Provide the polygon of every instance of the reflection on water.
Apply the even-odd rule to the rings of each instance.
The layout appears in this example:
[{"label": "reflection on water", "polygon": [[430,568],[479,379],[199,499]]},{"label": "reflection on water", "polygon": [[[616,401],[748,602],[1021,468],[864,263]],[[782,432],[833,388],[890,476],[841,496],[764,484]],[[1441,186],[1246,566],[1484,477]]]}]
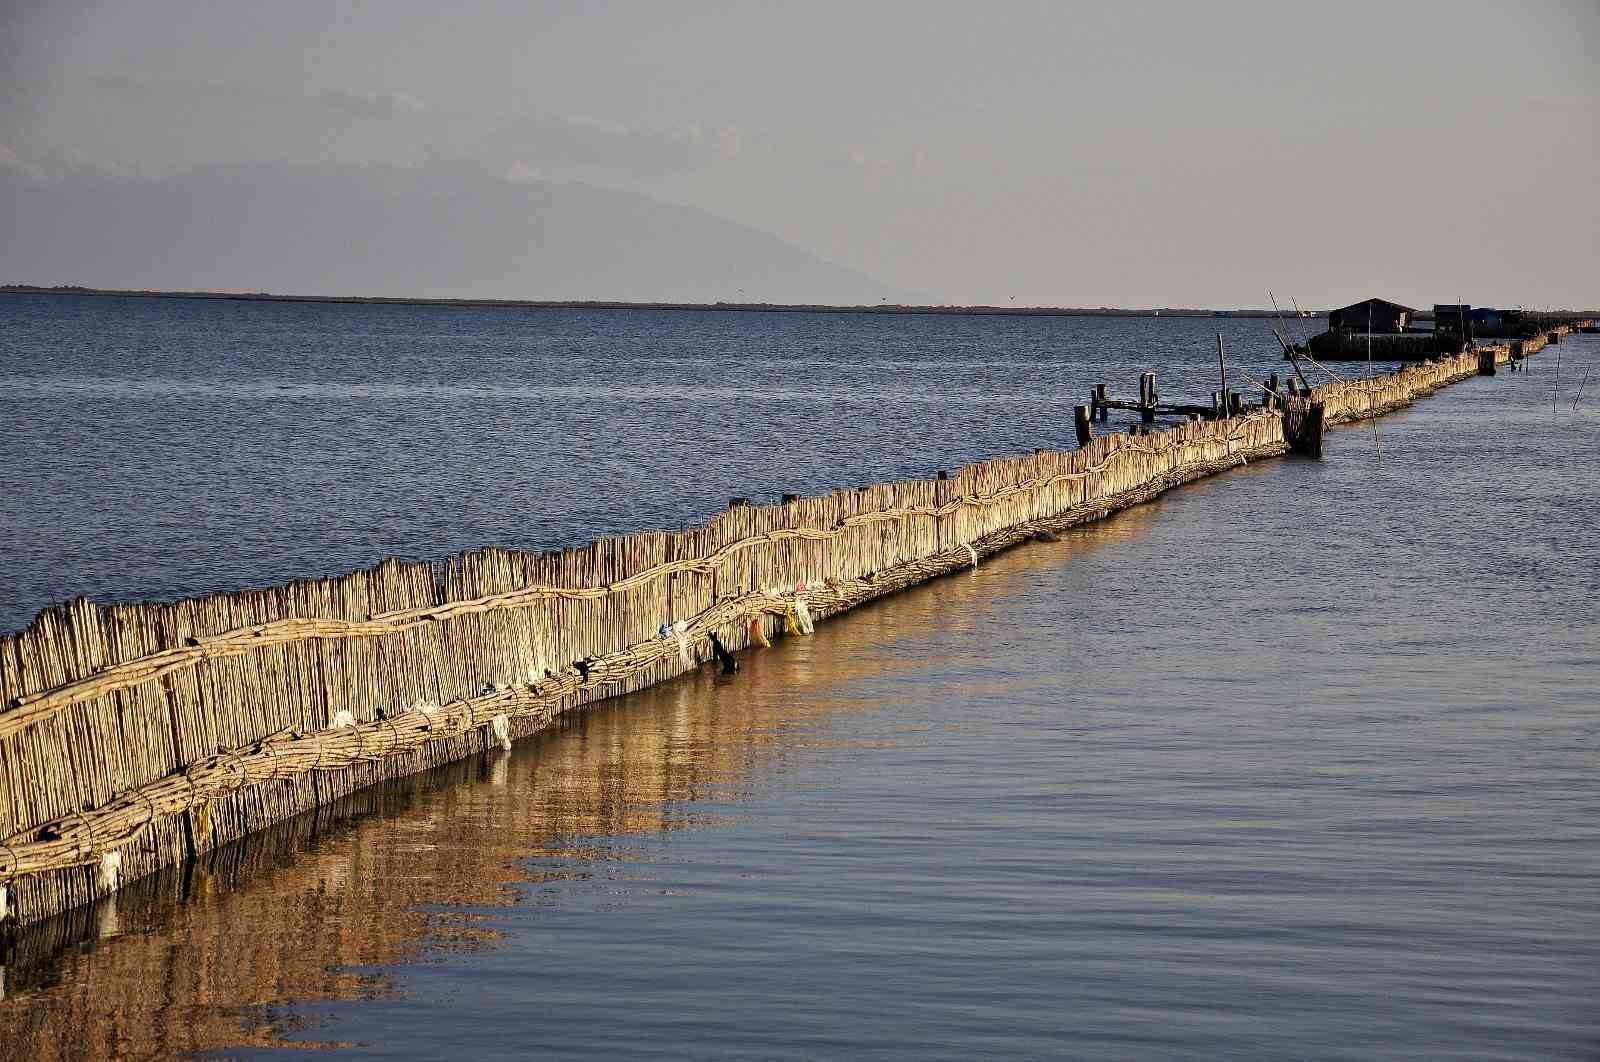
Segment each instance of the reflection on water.
[{"label": "reflection on water", "polygon": [[[868,737],[834,732],[832,718],[861,706],[836,695],[869,672],[878,677],[923,666],[922,660],[873,652],[918,625],[935,622],[957,632],[982,622],[990,592],[1021,575],[1024,550],[986,569],[983,583],[967,575],[884,602],[821,627],[814,639],[780,641],[772,650],[745,658],[734,681],[715,676],[713,669],[564,718],[558,728],[513,748],[385,784],[217,851],[201,865],[167,871],[95,906],[29,929],[7,969],[7,998],[0,1002],[0,1058],[69,1059],[156,1057],[188,1051],[278,1044],[301,1024],[276,1003],[392,996],[388,967],[494,945],[498,935],[488,911],[567,880],[587,881],[591,861],[612,871],[634,859],[629,836],[716,824],[736,811],[752,789],[770,785],[797,763],[918,737],[916,728]],[[1152,517],[1143,509],[1110,529],[1079,532],[1080,550],[1104,535],[1122,535]]]}]

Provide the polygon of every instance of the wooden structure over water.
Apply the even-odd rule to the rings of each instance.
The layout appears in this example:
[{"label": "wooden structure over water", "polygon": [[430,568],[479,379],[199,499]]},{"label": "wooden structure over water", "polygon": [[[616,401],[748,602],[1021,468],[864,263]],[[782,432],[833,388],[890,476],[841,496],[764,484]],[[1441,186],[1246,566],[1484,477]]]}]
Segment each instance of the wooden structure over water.
[{"label": "wooden structure over water", "polygon": [[[1260,405],[1236,399],[1225,383],[1214,412],[1168,428],[1084,438],[1082,448],[984,461],[933,479],[900,481],[760,507],[741,500],[703,527],[600,539],[585,547],[541,554],[488,549],[434,565],[389,561],[351,575],[165,603],[96,605],[84,598],[48,611],[0,643],[0,919],[30,923],[95,901],[163,868],[184,865],[234,839],[381,782],[502,747],[585,705],[683,675],[710,656],[709,633],[735,651],[925,580],[974,566],[985,556],[1037,536],[1137,504],[1183,483],[1292,449],[1319,452],[1323,426],[1376,415],[1513,358],[1510,346],[1447,357],[1377,378],[1264,393]],[[1153,373],[1141,385],[1141,409],[1160,406]]]},{"label": "wooden structure over water", "polygon": [[1328,315],[1328,329],[1332,332],[1341,332],[1383,334],[1396,334],[1405,333],[1412,317],[1417,311],[1411,308],[1379,298],[1373,298],[1331,311]]}]

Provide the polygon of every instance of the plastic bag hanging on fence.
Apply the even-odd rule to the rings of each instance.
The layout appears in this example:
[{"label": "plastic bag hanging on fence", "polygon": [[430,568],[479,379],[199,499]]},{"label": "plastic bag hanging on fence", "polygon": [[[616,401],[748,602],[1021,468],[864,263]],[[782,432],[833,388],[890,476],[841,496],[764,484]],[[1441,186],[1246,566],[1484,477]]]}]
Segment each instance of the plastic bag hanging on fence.
[{"label": "plastic bag hanging on fence", "polygon": [[209,842],[212,832],[212,804],[204,803],[191,808],[191,827],[193,834],[193,842],[197,847],[204,843]]},{"label": "plastic bag hanging on fence", "polygon": [[695,663],[691,650],[690,644],[686,633],[689,625],[687,620],[681,620],[672,626],[672,632],[676,639],[681,664],[686,668],[692,667]]},{"label": "plastic bag hanging on fence", "polygon": [[971,567],[974,571],[978,568],[979,562],[979,556],[975,548],[969,544],[964,544],[963,548],[969,555]]},{"label": "plastic bag hanging on fence", "polygon": [[509,731],[509,720],[506,714],[502,713],[491,718],[489,725],[490,734],[503,750],[510,751],[512,747],[512,742]]},{"label": "plastic bag hanging on fence", "polygon": [[810,634],[814,632],[814,623],[807,602],[802,598],[797,597],[794,604],[794,610],[800,631],[805,634]]},{"label": "plastic bag hanging on fence", "polygon": [[102,855],[97,872],[97,882],[100,888],[108,892],[115,891],[119,886],[124,854],[120,851],[109,851]]},{"label": "plastic bag hanging on fence", "polygon": [[333,715],[329,725],[329,729],[353,728],[357,725],[353,715],[349,710],[341,709]]},{"label": "plastic bag hanging on fence", "polygon": [[792,636],[797,636],[803,633],[798,622],[796,604],[792,602],[786,604],[784,619],[785,634]]},{"label": "plastic bag hanging on fence", "polygon": [[749,626],[749,645],[765,648],[770,646],[770,641],[765,633],[762,616],[756,616],[751,618]]}]

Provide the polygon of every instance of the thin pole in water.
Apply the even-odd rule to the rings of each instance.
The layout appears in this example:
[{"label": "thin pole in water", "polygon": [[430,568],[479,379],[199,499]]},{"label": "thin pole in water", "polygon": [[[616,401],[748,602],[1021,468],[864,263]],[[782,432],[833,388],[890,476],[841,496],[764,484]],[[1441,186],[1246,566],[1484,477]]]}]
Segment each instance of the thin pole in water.
[{"label": "thin pole in water", "polygon": [[1369,300],[1368,307],[1367,350],[1369,411],[1372,423],[1377,459],[1381,462],[1382,455],[1381,442],[1376,419],[1375,400],[1375,393],[1373,385],[1374,374],[1372,356],[1372,304]]},{"label": "thin pole in water", "polygon": [[1586,386],[1592,371],[1592,365],[1586,371],[1582,382],[1577,390],[1572,406],[1572,411],[1576,412],[1584,389]]},{"label": "thin pole in water", "polygon": [[1292,340],[1294,339],[1293,332],[1289,329],[1280,306],[1276,301],[1274,293],[1269,290],[1269,300],[1271,301],[1285,336]]},{"label": "thin pole in water", "polygon": [[1219,366],[1221,381],[1221,392],[1222,414],[1224,419],[1231,415],[1230,401],[1228,393],[1225,356],[1222,333],[1217,332],[1217,343],[1219,358]]},{"label": "thin pole in water", "polygon": [[1559,344],[1557,346],[1557,356],[1555,368],[1555,376],[1552,397],[1552,414],[1555,415],[1557,411],[1557,403],[1559,395],[1559,378],[1561,362],[1561,348]]},{"label": "thin pole in water", "polygon": [[1296,318],[1301,322],[1300,328],[1304,335],[1304,339],[1308,342],[1310,334],[1310,325],[1304,323],[1308,316],[1307,314],[1303,313],[1298,305],[1297,299],[1291,295],[1290,300],[1293,308],[1296,314]]}]

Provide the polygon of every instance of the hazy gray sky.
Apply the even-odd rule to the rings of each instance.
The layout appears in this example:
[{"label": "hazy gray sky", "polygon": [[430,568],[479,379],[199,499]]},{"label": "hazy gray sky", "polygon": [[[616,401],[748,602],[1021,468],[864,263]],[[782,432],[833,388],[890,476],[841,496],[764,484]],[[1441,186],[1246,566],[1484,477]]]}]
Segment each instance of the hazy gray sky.
[{"label": "hazy gray sky", "polygon": [[1480,4],[1441,2],[1063,4],[1059,3],[601,3],[259,2],[0,0],[0,164],[45,177],[88,168],[159,176],[210,163],[473,164],[518,181],[582,181],[700,207],[937,301],[1093,305],[1263,305],[1267,288],[1322,306],[1380,293],[1408,302],[1599,304],[1600,1]]}]

